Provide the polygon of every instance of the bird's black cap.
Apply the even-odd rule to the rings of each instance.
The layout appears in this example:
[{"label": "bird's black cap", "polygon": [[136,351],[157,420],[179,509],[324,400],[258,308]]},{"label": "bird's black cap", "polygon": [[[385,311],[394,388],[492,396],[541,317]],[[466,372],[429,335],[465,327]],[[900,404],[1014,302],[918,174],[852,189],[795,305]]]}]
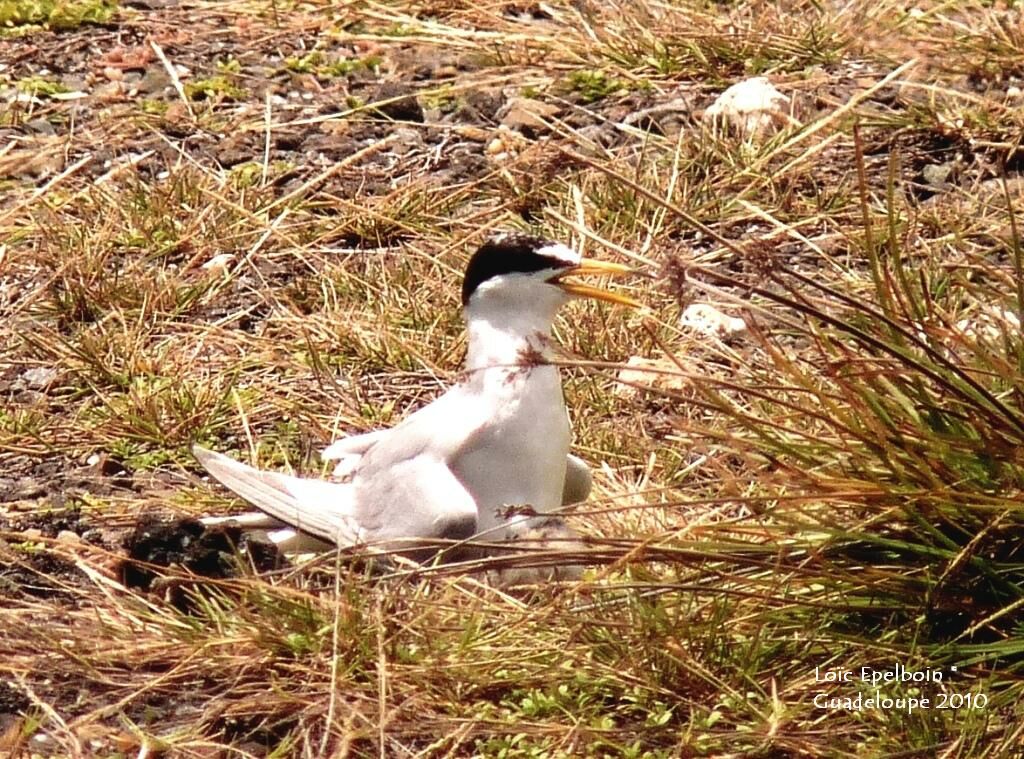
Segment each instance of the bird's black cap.
[{"label": "bird's black cap", "polygon": [[463,306],[467,305],[472,295],[480,284],[495,276],[513,273],[530,273],[547,269],[567,268],[574,265],[572,261],[556,255],[548,255],[538,252],[548,248],[552,248],[559,243],[539,237],[521,234],[504,234],[488,240],[472,256],[466,268],[462,288],[462,300]]}]

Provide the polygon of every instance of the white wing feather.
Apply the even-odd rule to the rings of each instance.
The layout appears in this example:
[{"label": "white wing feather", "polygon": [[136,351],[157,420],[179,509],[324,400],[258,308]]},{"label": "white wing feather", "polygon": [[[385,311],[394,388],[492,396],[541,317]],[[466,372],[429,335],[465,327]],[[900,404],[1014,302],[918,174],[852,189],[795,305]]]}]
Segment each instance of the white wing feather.
[{"label": "white wing feather", "polygon": [[297,477],[255,469],[223,455],[194,445],[193,454],[210,474],[229,489],[284,524],[341,546],[347,546],[363,541],[366,537],[353,517],[353,489],[351,485]]}]

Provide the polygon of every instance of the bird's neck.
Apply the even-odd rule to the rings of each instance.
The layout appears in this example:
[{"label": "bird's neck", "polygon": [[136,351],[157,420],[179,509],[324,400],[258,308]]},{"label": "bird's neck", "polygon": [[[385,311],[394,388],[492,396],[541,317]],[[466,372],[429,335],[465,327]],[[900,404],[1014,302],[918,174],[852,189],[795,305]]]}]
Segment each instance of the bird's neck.
[{"label": "bird's neck", "polygon": [[553,315],[534,313],[511,313],[507,312],[467,314],[468,347],[466,363],[466,371],[503,367],[513,370],[543,362],[548,356]]}]

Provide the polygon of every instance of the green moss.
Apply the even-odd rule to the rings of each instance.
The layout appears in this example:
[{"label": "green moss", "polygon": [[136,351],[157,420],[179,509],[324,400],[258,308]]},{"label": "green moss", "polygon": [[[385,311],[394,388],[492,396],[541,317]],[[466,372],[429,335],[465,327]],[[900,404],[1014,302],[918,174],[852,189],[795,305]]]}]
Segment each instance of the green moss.
[{"label": "green moss", "polygon": [[314,73],[322,61],[322,54],[316,50],[300,57],[289,57],[285,59],[284,66],[286,70],[296,73]]},{"label": "green moss", "polygon": [[100,24],[108,22],[116,12],[117,6],[116,0],[0,0],[0,26],[15,27],[30,25],[40,25],[55,29],[73,29],[87,23]]},{"label": "green moss", "polygon": [[224,75],[217,75],[185,84],[184,88],[187,97],[191,100],[209,100],[218,99],[241,100],[247,96],[247,91],[235,84],[232,77]]},{"label": "green moss", "polygon": [[622,80],[612,76],[601,70],[580,70],[570,73],[566,80],[568,89],[579,94],[585,102],[590,103],[600,100],[614,93],[628,89],[626,83]]},{"label": "green moss", "polygon": [[165,115],[169,107],[168,103],[164,101],[152,99],[145,99],[139,102],[141,110],[145,113],[150,115],[161,116]]},{"label": "green moss", "polygon": [[230,58],[224,61],[219,61],[216,63],[216,67],[219,72],[229,75],[233,75],[241,73],[241,63],[236,59]]},{"label": "green moss", "polygon": [[284,62],[284,68],[288,71],[301,74],[313,74],[322,78],[331,78],[341,76],[346,76],[358,70],[372,70],[379,66],[381,61],[380,56],[368,56],[364,58],[341,58],[328,62],[320,51],[313,51],[303,56],[286,58]]},{"label": "green moss", "polygon": [[262,175],[262,165],[256,162],[250,161],[235,166],[231,169],[230,174],[233,185],[238,188],[253,187],[258,184]]},{"label": "green moss", "polygon": [[427,91],[421,95],[422,101],[424,106],[431,109],[436,108],[445,111],[451,110],[457,105],[457,99],[451,87],[447,86]]},{"label": "green moss", "polygon": [[70,90],[61,83],[36,76],[30,76],[19,80],[14,83],[15,88],[20,91],[35,96],[51,96],[57,94],[69,92]]},{"label": "green moss", "polygon": [[381,57],[372,55],[359,59],[341,59],[321,66],[317,73],[323,76],[331,77],[347,75],[358,70],[376,70],[381,64]]}]

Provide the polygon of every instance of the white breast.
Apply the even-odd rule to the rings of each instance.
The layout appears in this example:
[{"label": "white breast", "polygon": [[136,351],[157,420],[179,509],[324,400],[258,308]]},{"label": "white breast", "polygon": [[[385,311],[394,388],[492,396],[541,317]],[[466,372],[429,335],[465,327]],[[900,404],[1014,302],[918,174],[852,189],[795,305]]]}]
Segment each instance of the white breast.
[{"label": "white breast", "polygon": [[[504,522],[508,507],[527,506],[542,514],[561,507],[567,456],[570,444],[570,431],[557,369],[551,366],[540,365],[509,370],[494,369],[483,372],[474,380],[475,390],[483,393],[494,416],[473,438],[470,445],[451,464],[451,469],[478,503],[478,531],[485,532]],[[487,538],[499,539],[505,536],[492,531]]]}]

